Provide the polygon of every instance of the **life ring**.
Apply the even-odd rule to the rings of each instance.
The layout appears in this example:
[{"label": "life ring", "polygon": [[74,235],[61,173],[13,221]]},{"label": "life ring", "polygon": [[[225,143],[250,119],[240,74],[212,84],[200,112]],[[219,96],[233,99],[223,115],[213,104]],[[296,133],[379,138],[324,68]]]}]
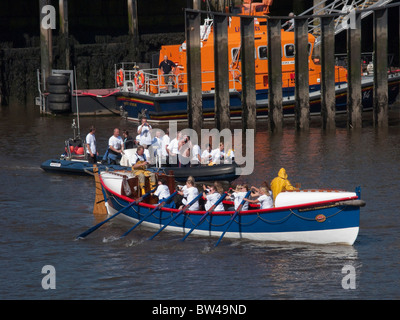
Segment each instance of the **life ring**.
[{"label": "life ring", "polygon": [[143,87],[145,78],[144,77],[143,71],[137,71],[134,78],[134,82],[137,90],[142,88]]},{"label": "life ring", "polygon": [[117,71],[116,80],[117,80],[117,84],[119,87],[123,85],[124,77],[124,72],[122,68],[121,68]]}]

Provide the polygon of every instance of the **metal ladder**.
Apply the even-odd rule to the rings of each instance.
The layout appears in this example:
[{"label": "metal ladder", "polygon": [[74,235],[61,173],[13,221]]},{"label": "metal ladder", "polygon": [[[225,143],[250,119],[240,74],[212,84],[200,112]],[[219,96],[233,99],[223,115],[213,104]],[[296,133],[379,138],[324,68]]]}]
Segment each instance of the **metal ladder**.
[{"label": "metal ladder", "polygon": [[[319,2],[319,3],[300,14],[299,16],[306,15],[320,15],[340,13],[346,13],[348,14],[351,10],[356,9],[361,10],[369,8],[376,8],[384,6],[393,0],[367,0],[369,1],[361,0],[335,0],[331,3],[325,6],[322,6],[328,1],[324,0]],[[320,21],[318,18],[309,19],[309,32],[313,34],[316,38],[315,45],[319,44],[320,40]],[[335,20],[335,35],[347,29],[347,25],[341,22],[346,18],[343,14]],[[361,19],[365,18],[374,11],[366,11],[361,14]]]}]

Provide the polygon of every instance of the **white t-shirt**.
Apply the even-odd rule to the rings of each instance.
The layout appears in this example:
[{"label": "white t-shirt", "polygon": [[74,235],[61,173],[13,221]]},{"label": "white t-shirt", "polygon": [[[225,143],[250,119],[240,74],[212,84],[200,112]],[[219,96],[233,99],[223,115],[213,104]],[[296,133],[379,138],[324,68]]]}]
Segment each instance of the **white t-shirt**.
[{"label": "white t-shirt", "polygon": [[[214,193],[206,195],[207,202],[205,204],[205,208],[207,212],[217,201],[221,196],[219,193],[215,192]],[[224,211],[224,207],[222,202],[220,202],[214,210],[215,211]]]},{"label": "white t-shirt", "polygon": [[166,185],[161,185],[163,184],[159,185],[154,193],[154,195],[158,196],[159,200],[168,198],[170,196],[170,192],[168,186]]},{"label": "white t-shirt", "polygon": [[224,163],[225,155],[225,153],[223,149],[222,152],[219,148],[215,148],[217,149],[212,150],[211,154],[212,156],[212,162],[219,164],[220,163]]},{"label": "white t-shirt", "polygon": [[198,157],[199,156],[201,156],[201,150],[199,145],[194,145],[192,149],[192,156],[191,163],[194,164],[198,164],[200,163]]},{"label": "white t-shirt", "polygon": [[131,163],[131,165],[135,165],[138,161],[147,161],[147,158],[145,154],[141,155],[140,155],[136,152],[134,153],[130,159]]},{"label": "white t-shirt", "polygon": [[161,151],[162,149],[161,155],[166,157],[167,155],[168,157],[168,154],[166,150],[166,148],[170,143],[170,138],[167,134],[163,136],[161,142]]},{"label": "white t-shirt", "polygon": [[109,138],[109,140],[108,145],[113,147],[113,148],[117,150],[121,150],[123,143],[123,141],[121,137],[120,136],[116,137],[114,135]]},{"label": "white t-shirt", "polygon": [[206,149],[207,150],[204,150],[201,156],[202,162],[202,163],[207,164],[210,162],[210,157],[208,156],[212,155],[212,152],[210,152]]},{"label": "white t-shirt", "polygon": [[139,144],[148,146],[151,145],[152,141],[150,130],[152,129],[151,125],[147,124],[147,126],[145,125],[139,125],[138,128],[137,132],[139,133],[139,130],[142,129],[140,134],[139,140]]},{"label": "white t-shirt", "polygon": [[[232,192],[231,198],[233,198],[234,202],[234,206],[235,210],[237,210],[240,204],[246,195],[247,192],[234,192],[233,194]],[[245,201],[243,207],[242,206],[242,211],[244,211],[248,210],[248,203],[249,202]]]},{"label": "white t-shirt", "polygon": [[272,208],[273,206],[272,192],[270,191],[269,190],[269,195],[260,195],[262,196],[258,197],[258,201],[260,202],[260,207],[261,209],[265,209]]},{"label": "white t-shirt", "polygon": [[156,155],[161,156],[162,149],[161,151],[162,146],[162,142],[160,138],[156,137],[155,136],[151,143],[151,146],[153,150],[153,155],[156,156]]},{"label": "white t-shirt", "polygon": [[[89,144],[90,149],[92,153],[92,154],[96,154],[97,150],[96,149],[96,139],[94,134],[89,133],[86,137],[86,144]],[[87,149],[87,154],[90,154],[89,149]]]},{"label": "white t-shirt", "polygon": [[[197,188],[193,186],[192,187],[188,187],[185,185],[182,189],[184,198],[182,199],[182,203],[185,205],[189,204],[189,203],[197,197],[199,193]],[[199,202],[197,201],[188,209],[191,210],[199,210]]]},{"label": "white t-shirt", "polygon": [[174,139],[170,141],[170,143],[168,147],[169,151],[173,154],[177,154],[179,153],[178,146],[178,141],[175,137]]}]

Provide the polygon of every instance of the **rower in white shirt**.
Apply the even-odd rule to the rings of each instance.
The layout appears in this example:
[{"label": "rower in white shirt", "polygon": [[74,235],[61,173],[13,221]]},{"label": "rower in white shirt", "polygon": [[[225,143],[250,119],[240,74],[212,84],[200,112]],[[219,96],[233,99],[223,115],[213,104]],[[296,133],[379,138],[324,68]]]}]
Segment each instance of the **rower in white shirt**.
[{"label": "rower in white shirt", "polygon": [[[186,184],[178,193],[183,196],[182,203],[183,205],[179,208],[181,209],[186,205],[188,204],[197,197],[199,193],[197,188],[194,186],[194,182],[191,178],[186,181]],[[197,201],[191,206],[190,206],[189,210],[194,211],[199,210],[199,202]]]},{"label": "rower in white shirt", "polygon": [[[207,202],[205,204],[205,210],[208,211],[220,198],[222,194],[222,192],[218,192],[216,187],[213,185],[212,185],[207,188],[205,187],[207,186],[203,185],[203,188],[205,191],[208,190],[208,194],[207,192],[206,197]],[[214,210],[215,211],[224,211],[224,207],[222,202],[220,202],[216,207]]]}]

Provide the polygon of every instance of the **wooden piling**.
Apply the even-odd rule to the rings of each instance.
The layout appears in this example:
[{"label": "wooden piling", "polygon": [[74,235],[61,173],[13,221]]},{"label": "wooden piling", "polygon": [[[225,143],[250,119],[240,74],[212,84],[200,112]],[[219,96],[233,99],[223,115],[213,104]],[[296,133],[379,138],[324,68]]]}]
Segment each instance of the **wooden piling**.
[{"label": "wooden piling", "polygon": [[256,129],[256,102],[255,79],[255,59],[254,52],[255,48],[254,33],[254,18],[241,16],[240,19],[241,45],[241,62],[242,84],[242,125],[244,130],[249,129]]},{"label": "wooden piling", "polygon": [[138,20],[137,9],[137,0],[127,0],[128,14],[129,33],[132,37],[132,38],[134,45],[137,45],[139,42]]},{"label": "wooden piling", "polygon": [[335,90],[335,36],[334,31],[335,17],[320,17],[321,33],[321,104],[321,112],[323,129],[330,130],[335,129],[335,115],[336,111]]},{"label": "wooden piling", "polygon": [[215,125],[218,130],[222,130],[226,128],[230,128],[230,105],[229,82],[229,67],[228,63],[229,59],[227,32],[228,24],[228,17],[224,15],[214,15],[213,28],[214,26],[214,63],[215,93],[214,104],[215,102]]},{"label": "wooden piling", "polygon": [[60,23],[60,32],[59,36],[60,50],[60,54],[65,55],[64,59],[65,65],[65,70],[69,70],[71,65],[70,58],[69,32],[68,9],[68,0],[59,0]]},{"label": "wooden piling", "polygon": [[373,121],[375,126],[382,127],[388,127],[388,80],[387,69],[388,37],[387,14],[387,9],[374,10],[374,16],[373,45],[374,51],[373,55],[374,67],[374,88],[373,111]]},{"label": "wooden piling", "polygon": [[349,28],[347,31],[347,47],[348,69],[348,78],[347,101],[347,121],[348,127],[354,129],[362,127],[362,101],[361,78],[360,66],[361,66],[361,13],[355,13],[355,28]]},{"label": "wooden piling", "polygon": [[309,78],[308,55],[308,19],[302,18],[295,18],[294,28],[295,38],[295,94],[295,125],[297,130],[308,130],[309,128],[310,115],[309,102]]},{"label": "wooden piling", "polygon": [[268,116],[271,131],[281,132],[283,129],[283,117],[282,94],[282,87],[283,85],[282,80],[281,39],[281,20],[269,18],[267,21],[268,53],[268,94]]},{"label": "wooden piling", "polygon": [[[51,4],[51,0],[39,0],[40,30],[40,42],[41,62],[41,66],[42,84],[46,83],[46,79],[50,76],[52,68],[53,57],[52,50],[52,28],[43,28],[42,20],[46,17],[47,13],[46,12],[42,13],[42,8],[47,5]],[[42,87],[42,89],[44,92],[46,88]]]},{"label": "wooden piling", "polygon": [[187,64],[188,90],[188,96],[187,100],[188,108],[188,123],[189,127],[195,130],[200,137],[203,124],[202,99],[202,85],[201,62],[200,26],[201,14],[195,11],[186,10],[185,15],[186,44]]}]

